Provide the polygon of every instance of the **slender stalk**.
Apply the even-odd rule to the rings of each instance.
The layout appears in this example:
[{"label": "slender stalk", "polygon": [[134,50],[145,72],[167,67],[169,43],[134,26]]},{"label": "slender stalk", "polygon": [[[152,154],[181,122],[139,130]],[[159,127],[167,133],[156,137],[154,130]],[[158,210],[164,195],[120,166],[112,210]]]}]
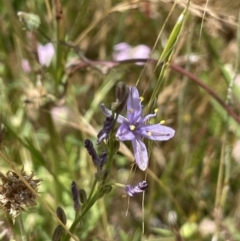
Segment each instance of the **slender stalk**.
[{"label": "slender stalk", "polygon": [[[230,150],[230,146],[229,133],[230,135],[229,124],[230,119],[227,115],[226,122],[226,135],[224,148],[224,156],[225,172],[224,183],[222,191],[221,199],[221,203],[220,204],[223,209],[225,205],[226,204],[227,196],[229,188],[229,182],[231,170],[231,163]],[[235,79],[237,75],[239,69],[240,57],[240,10],[239,12],[238,24],[237,39],[237,44],[238,48],[235,65],[234,71],[235,73],[233,77],[231,79],[229,83],[227,94],[226,105],[230,105],[232,101],[232,92],[234,84]]]},{"label": "slender stalk", "polygon": [[[180,74],[184,75],[194,82],[200,87],[203,89],[222,106],[229,115],[239,124],[240,124],[240,118],[219,96],[200,79],[196,76],[188,71],[177,65],[173,63],[169,63],[169,68]],[[154,59],[127,59],[129,60],[117,61],[106,61],[96,60],[98,61],[85,62],[78,65],[73,68],[70,74],[71,75],[78,70],[90,66],[98,65],[100,64],[110,67],[108,68],[113,68],[121,64],[126,64],[140,62],[142,63],[157,64],[158,61]]]},{"label": "slender stalk", "polygon": [[18,217],[18,223],[20,228],[21,238],[22,241],[27,241],[27,239],[26,235],[23,221],[22,217],[22,213],[20,213],[20,215]]},{"label": "slender stalk", "polygon": [[95,178],[90,192],[88,199],[89,201],[91,199],[94,192],[94,190],[96,186],[97,182],[97,179]]}]

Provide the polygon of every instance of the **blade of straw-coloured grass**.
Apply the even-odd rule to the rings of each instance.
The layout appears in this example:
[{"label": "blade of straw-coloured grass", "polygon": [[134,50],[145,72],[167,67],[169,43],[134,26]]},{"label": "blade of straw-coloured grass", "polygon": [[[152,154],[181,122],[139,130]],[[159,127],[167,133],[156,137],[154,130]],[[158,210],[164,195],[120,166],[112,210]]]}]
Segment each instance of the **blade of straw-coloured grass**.
[{"label": "blade of straw-coloured grass", "polygon": [[164,49],[158,61],[157,65],[162,64],[162,68],[155,87],[150,100],[148,104],[149,108],[152,109],[152,106],[154,102],[154,100],[158,95],[160,92],[161,85],[164,78],[168,69],[169,63],[171,61],[171,57],[172,55],[179,38],[182,29],[185,21],[188,8],[188,6],[187,6],[179,17],[170,35],[165,48]]},{"label": "blade of straw-coloured grass", "polygon": [[116,12],[123,12],[131,9],[138,8],[141,1],[138,1],[134,3],[122,3],[117,5],[113,7],[106,13],[101,16],[95,18],[84,31],[82,31],[80,35],[77,37],[73,43],[73,45],[77,46],[88,33],[92,30],[104,19],[111,13]]},{"label": "blade of straw-coloured grass", "polygon": [[68,39],[72,41],[72,38],[76,38],[74,37],[78,34],[77,33],[81,28],[82,22],[83,24],[84,17],[86,17],[87,10],[88,6],[88,1],[86,0],[82,0],[79,6],[78,7],[78,15],[77,15],[73,24],[71,28],[70,28],[68,32],[68,37],[69,35]]},{"label": "blade of straw-coloured grass", "polygon": [[[161,37],[166,25],[168,22],[173,11],[174,10],[177,3],[175,1],[169,13],[168,14],[168,15],[163,24],[161,29],[158,34],[157,38],[152,49],[150,56],[152,56],[153,53],[156,48],[158,43],[159,43],[160,37]],[[141,72],[136,83],[136,87],[138,85],[142,75],[143,75],[143,74],[145,70],[147,65],[145,63],[144,67]],[[156,72],[158,65],[158,61],[155,67],[154,72],[154,73]],[[148,84],[149,84],[152,79],[153,78],[150,78]],[[144,92],[145,92],[144,90],[143,94],[144,96]],[[148,62],[150,62],[149,60]],[[159,64],[161,64],[160,62]]]},{"label": "blade of straw-coloured grass", "polygon": [[11,1],[5,0],[3,0],[4,3],[6,7],[10,17],[10,21],[12,24],[12,26],[17,36],[21,39],[22,43],[26,43],[26,39],[23,33],[22,28],[16,16],[16,14],[13,9],[12,6]]},{"label": "blade of straw-coloured grass", "polygon": [[0,152],[0,156],[9,166],[19,177],[21,180],[32,193],[36,196],[39,201],[51,214],[64,229],[75,241],[79,241],[68,229],[62,222],[58,217],[55,212],[51,209],[47,203],[30,185],[21,174],[15,167],[14,165],[5,152],[1,151]]}]

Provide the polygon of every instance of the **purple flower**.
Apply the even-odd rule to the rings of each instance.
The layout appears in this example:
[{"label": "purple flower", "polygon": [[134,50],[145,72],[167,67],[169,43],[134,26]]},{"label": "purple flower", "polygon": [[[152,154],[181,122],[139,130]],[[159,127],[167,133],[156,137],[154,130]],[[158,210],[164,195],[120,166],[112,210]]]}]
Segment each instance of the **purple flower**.
[{"label": "purple flower", "polygon": [[[142,112],[142,107],[141,102],[138,91],[136,87],[133,86],[129,88],[129,94],[127,102],[127,119],[121,115],[118,116],[117,122],[121,124],[115,136],[121,141],[125,141],[129,140],[132,142],[135,159],[137,164],[142,171],[146,170],[148,163],[148,154],[146,146],[143,141],[143,138],[147,138],[151,140],[160,141],[164,141],[168,140],[173,137],[175,132],[172,128],[164,126],[160,124],[148,124],[148,120],[152,117],[156,116],[156,113],[147,115],[148,116],[143,117]],[[113,112],[108,109],[102,103],[101,108],[105,116],[111,116]]]},{"label": "purple flower", "polygon": [[37,49],[38,56],[39,62],[42,66],[44,66],[48,67],[50,64],[55,52],[54,47],[52,43],[48,43],[45,45],[38,44]]},{"label": "purple flower", "polygon": [[[142,44],[135,47],[131,47],[131,46],[124,42],[116,45],[114,47],[113,59],[116,61],[121,61],[131,59],[145,59],[149,58],[150,52],[151,54],[151,49],[147,46]],[[142,65],[145,63],[139,63],[138,61],[137,65]]]}]

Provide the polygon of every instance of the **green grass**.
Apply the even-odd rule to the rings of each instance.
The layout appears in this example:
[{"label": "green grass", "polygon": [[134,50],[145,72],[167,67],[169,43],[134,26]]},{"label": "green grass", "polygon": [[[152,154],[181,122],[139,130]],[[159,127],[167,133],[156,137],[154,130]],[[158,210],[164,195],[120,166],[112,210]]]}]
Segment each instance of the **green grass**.
[{"label": "green grass", "polygon": [[[221,240],[240,240],[239,220],[239,172],[240,147],[235,146],[240,137],[239,84],[233,80],[239,78],[240,66],[239,60],[240,44],[238,16],[239,6],[221,6],[222,16],[217,16],[219,5],[209,3],[208,7],[182,1],[183,4],[172,5],[167,2],[102,0],[63,1],[9,1],[5,0],[0,3],[1,22],[0,55],[0,107],[1,121],[5,131],[4,137],[0,136],[0,165],[2,174],[13,171],[20,175],[22,167],[30,175],[33,170],[36,179],[42,180],[37,193],[30,189],[36,196],[37,205],[16,217],[15,223],[7,212],[0,208],[0,240],[51,240],[55,228],[60,224],[62,232],[61,241],[74,240],[186,240],[203,241],[212,239]],[[109,109],[115,100],[115,88],[120,80],[128,86],[137,85],[140,94],[144,97],[143,103],[145,115],[158,107],[156,122],[163,120],[176,131],[175,137],[166,142],[146,142],[150,154],[148,171],[144,172],[132,166],[134,159],[130,142],[122,142],[118,153],[114,134],[110,135],[108,144],[96,145],[98,132],[102,129],[105,118],[98,106],[103,102]],[[133,46],[144,44],[151,48],[151,60],[143,59],[143,65],[135,65],[136,60],[114,62],[112,57],[114,45],[125,42]],[[108,176],[106,181],[95,182],[96,169],[84,145],[85,139],[91,139],[99,155],[107,146],[109,157],[107,166]],[[39,64],[37,53],[37,43],[45,44],[52,41],[56,52],[49,67],[44,67]],[[79,189],[85,189],[88,199],[79,212],[74,211],[71,190],[72,181],[76,182]],[[129,199],[124,190],[126,184],[134,185],[146,178],[148,185],[146,192]],[[66,215],[66,226],[56,215],[57,207],[61,207]],[[32,71],[26,73],[22,67],[22,59],[28,60]],[[27,15],[23,22],[16,16],[19,11],[36,15]],[[40,19],[40,26],[36,20],[36,16]]]}]

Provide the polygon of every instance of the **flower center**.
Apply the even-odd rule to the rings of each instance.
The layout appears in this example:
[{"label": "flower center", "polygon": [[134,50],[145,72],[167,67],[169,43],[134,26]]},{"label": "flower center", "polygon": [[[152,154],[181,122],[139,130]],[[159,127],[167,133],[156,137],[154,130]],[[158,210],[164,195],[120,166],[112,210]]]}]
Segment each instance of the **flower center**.
[{"label": "flower center", "polygon": [[135,125],[130,125],[129,127],[131,131],[134,131],[136,127]]},{"label": "flower center", "polygon": [[152,132],[148,131],[150,132],[147,132],[148,136],[152,136]]}]

